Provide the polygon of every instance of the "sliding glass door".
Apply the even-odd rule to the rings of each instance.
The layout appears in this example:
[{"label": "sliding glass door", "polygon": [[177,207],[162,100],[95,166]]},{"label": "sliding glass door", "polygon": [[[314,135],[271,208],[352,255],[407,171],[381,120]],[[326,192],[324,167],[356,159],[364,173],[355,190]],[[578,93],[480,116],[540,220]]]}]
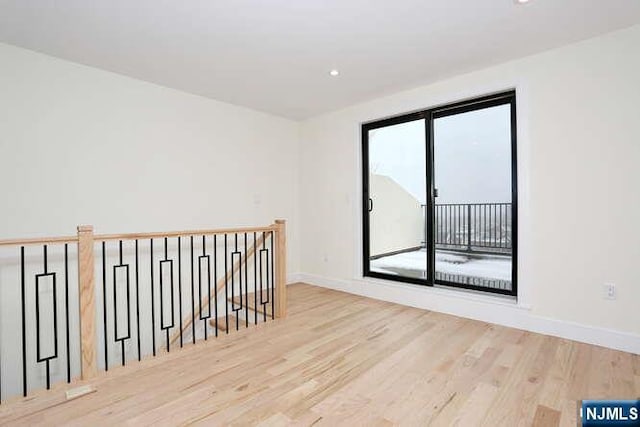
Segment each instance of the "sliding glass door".
[{"label": "sliding glass door", "polygon": [[364,275],[419,284],[458,287],[510,295],[517,295],[516,277],[517,227],[515,92],[510,92],[444,106],[363,125],[363,231]]},{"label": "sliding glass door", "polygon": [[401,123],[394,123],[368,130],[368,162],[367,179],[368,183],[367,214],[369,225],[369,235],[367,246],[371,271],[408,278],[426,279],[428,259],[425,248],[425,233],[424,208],[426,197],[426,166],[425,123],[423,119],[412,119]]}]

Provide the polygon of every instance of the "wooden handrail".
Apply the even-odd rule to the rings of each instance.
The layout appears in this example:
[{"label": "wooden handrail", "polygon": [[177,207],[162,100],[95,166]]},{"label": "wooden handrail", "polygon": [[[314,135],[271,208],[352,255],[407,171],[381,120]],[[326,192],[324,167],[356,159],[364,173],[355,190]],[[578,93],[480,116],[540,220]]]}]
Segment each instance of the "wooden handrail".
[{"label": "wooden handrail", "polygon": [[[181,236],[185,237],[206,235],[240,233],[269,232],[278,230],[276,225],[269,225],[271,226],[259,227],[227,228],[221,229],[212,229],[194,230],[161,232],[135,233],[99,234],[94,234],[93,239],[97,241],[118,240],[130,240],[152,238],[175,237]],[[17,239],[6,239],[0,240],[0,246],[17,246],[26,245],[49,244],[78,243],[78,236],[58,236],[56,237],[44,237]]]},{"label": "wooden handrail", "polygon": [[107,234],[94,235],[94,240],[102,241],[109,240],[129,240],[153,238],[174,237],[183,237],[209,235],[220,234],[243,233],[266,232],[276,231],[277,227],[274,225],[263,227],[255,227],[233,228],[220,229],[198,230],[177,231],[165,232],[133,233]]},{"label": "wooden handrail", "polygon": [[76,243],[78,240],[78,236],[62,236],[60,237],[47,237],[37,238],[15,239],[8,239],[0,240],[0,246],[20,246],[24,245],[47,244]]}]

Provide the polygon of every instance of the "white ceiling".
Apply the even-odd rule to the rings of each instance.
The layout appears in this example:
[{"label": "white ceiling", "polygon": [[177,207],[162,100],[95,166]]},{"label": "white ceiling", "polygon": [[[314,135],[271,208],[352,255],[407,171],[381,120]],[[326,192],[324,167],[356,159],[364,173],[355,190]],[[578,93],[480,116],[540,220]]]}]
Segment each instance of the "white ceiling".
[{"label": "white ceiling", "polygon": [[[301,119],[375,97],[590,37],[640,22],[640,0],[531,0],[527,5],[517,5],[509,0],[0,0],[0,41],[177,89],[295,119]],[[330,77],[328,73],[334,67],[341,71],[340,77]]]}]

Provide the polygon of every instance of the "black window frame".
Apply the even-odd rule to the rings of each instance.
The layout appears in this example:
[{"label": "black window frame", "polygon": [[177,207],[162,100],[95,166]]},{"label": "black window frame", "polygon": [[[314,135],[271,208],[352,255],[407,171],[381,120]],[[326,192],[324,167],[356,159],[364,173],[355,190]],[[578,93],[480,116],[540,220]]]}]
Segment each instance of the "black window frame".
[{"label": "black window frame", "polygon": [[[362,161],[362,232],[363,276],[400,282],[428,286],[443,286],[517,297],[518,291],[517,275],[518,255],[518,219],[517,174],[517,127],[516,90],[510,90],[485,96],[477,97],[379,120],[363,123],[361,127]],[[512,256],[512,273],[511,290],[484,287],[440,280],[435,279],[434,207],[435,203],[434,172],[433,162],[434,156],[433,125],[435,119],[493,107],[501,105],[510,105],[511,135],[511,180]],[[427,240],[429,259],[427,265],[427,275],[426,279],[400,276],[370,270],[369,190],[369,161],[368,142],[369,130],[425,119],[426,169],[426,188]]]}]

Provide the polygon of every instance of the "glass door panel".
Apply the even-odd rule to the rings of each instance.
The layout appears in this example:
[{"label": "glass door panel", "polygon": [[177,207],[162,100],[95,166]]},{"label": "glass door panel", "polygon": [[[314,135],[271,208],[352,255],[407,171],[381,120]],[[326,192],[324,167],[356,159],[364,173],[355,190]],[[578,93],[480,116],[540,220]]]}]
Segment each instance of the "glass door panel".
[{"label": "glass door panel", "polygon": [[368,254],[369,272],[415,279],[426,279],[428,262],[425,226],[426,177],[426,150],[425,119],[420,119],[367,130],[368,154],[368,200],[366,200],[368,215],[368,245],[365,249]]},{"label": "glass door panel", "polygon": [[507,99],[504,104],[468,109],[463,112],[433,114],[434,186],[437,190],[435,195],[434,214],[435,279],[436,283],[490,290],[505,293],[513,293],[512,206],[512,106]]}]

